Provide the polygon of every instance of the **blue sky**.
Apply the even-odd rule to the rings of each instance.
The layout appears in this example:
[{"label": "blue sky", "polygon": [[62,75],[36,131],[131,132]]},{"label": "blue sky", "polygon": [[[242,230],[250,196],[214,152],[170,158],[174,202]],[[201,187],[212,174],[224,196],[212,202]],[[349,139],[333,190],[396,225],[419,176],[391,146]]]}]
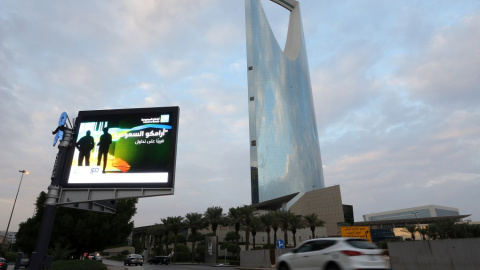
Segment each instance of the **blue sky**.
[{"label": "blue sky", "polygon": [[[244,1],[198,0],[154,1],[21,1],[6,0],[0,2],[0,120],[3,127],[0,131],[0,206],[3,216],[9,216],[21,174],[17,170],[28,170],[32,173],[24,177],[10,229],[16,231],[18,224],[33,215],[35,198],[48,187],[57,149],[52,146],[52,132],[63,110],[72,118],[81,110],[174,106],[181,107],[175,196],[140,199],[134,220],[137,227],[160,222],[160,218],[192,212],[203,212],[210,206],[234,207],[250,203],[246,50]],[[363,214],[431,204],[460,208],[461,214],[472,214],[472,220],[480,220],[478,192],[480,187],[480,3],[476,1],[334,1],[300,0],[326,185],[341,185],[343,203],[354,205],[355,220],[361,221]],[[287,31],[288,13],[272,2],[261,0],[282,48]],[[0,230],[5,230],[8,220],[0,220]]]}]

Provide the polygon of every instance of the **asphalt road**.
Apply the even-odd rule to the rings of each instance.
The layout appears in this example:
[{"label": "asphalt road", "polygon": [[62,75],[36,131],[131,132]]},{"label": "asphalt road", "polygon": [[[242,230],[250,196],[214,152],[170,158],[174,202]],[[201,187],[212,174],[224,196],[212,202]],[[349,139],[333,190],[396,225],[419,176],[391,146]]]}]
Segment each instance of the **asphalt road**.
[{"label": "asphalt road", "polygon": [[[201,270],[205,269],[214,270],[235,270],[235,267],[229,266],[215,266],[199,264],[180,264],[158,265],[151,265],[147,263],[142,266],[123,266],[123,262],[110,260],[103,260],[103,263],[108,266],[114,266],[109,269],[112,270]],[[14,264],[8,266],[7,270],[14,270]],[[19,269],[24,269],[23,267]]]},{"label": "asphalt road", "polygon": [[[123,266],[123,262],[117,261],[108,260],[104,260],[103,263],[110,266],[117,266],[114,270],[124,270],[125,268],[129,270],[201,270],[205,269],[214,270],[235,270],[235,267],[229,266],[215,266],[200,264],[180,264],[158,265],[151,265],[148,263],[143,264],[143,266]],[[116,268],[120,266],[122,268]]]}]

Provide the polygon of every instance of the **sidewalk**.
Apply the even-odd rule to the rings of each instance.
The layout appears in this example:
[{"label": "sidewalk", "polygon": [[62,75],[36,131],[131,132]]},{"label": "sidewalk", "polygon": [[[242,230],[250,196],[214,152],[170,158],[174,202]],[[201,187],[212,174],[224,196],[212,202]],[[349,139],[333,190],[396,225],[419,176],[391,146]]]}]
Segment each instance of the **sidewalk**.
[{"label": "sidewalk", "polygon": [[107,265],[107,268],[110,270],[128,270],[126,269],[131,270],[143,270],[143,267],[141,266],[137,266],[131,267],[133,266],[126,267],[128,266],[119,266]]},{"label": "sidewalk", "polygon": [[125,270],[125,267],[121,266],[117,266],[107,265],[107,268],[110,270]]}]

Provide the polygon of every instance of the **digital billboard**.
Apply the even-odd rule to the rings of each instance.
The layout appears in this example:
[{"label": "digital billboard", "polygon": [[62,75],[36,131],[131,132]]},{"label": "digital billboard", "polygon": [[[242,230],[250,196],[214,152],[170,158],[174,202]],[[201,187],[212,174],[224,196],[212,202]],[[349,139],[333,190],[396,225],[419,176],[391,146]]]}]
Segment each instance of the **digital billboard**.
[{"label": "digital billboard", "polygon": [[95,187],[117,187],[173,188],[174,184],[176,154],[179,114],[179,107],[159,107],[153,108],[84,111],[80,111],[75,121],[73,140],[62,181],[62,187],[67,188],[82,187],[86,188]]}]

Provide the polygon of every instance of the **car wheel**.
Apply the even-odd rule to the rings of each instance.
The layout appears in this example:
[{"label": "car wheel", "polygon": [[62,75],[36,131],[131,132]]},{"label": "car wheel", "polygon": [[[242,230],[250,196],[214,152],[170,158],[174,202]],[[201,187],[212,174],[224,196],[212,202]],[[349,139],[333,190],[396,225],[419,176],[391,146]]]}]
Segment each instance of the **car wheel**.
[{"label": "car wheel", "polygon": [[140,264],[141,267],[143,264]]},{"label": "car wheel", "polygon": [[124,261],[124,265],[127,265],[126,261],[125,263]]},{"label": "car wheel", "polygon": [[287,264],[283,262],[279,265],[278,270],[289,270],[289,268]]},{"label": "car wheel", "polygon": [[340,270],[340,268],[334,263],[329,263],[331,264],[327,265],[326,270]]}]

